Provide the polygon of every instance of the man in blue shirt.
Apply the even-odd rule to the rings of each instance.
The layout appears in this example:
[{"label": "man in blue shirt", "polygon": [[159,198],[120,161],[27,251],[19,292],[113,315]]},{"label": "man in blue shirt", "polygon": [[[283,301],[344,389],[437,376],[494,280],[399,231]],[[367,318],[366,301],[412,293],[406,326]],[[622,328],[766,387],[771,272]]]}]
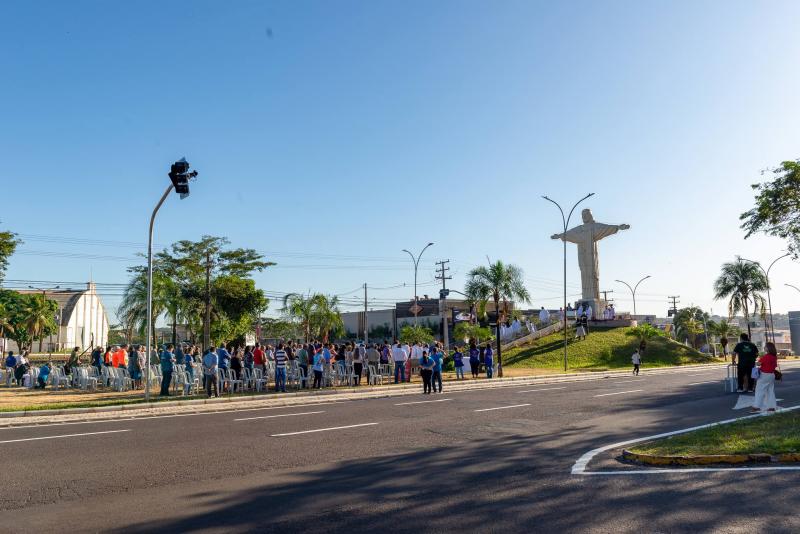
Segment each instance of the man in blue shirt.
[{"label": "man in blue shirt", "polygon": [[169,396],[169,393],[175,361],[175,356],[173,352],[173,345],[169,344],[160,356],[160,362],[162,374],[161,390],[160,395],[163,396]]},{"label": "man in blue shirt", "polygon": [[217,351],[218,363],[220,370],[227,371],[231,358],[230,354],[227,350],[224,345],[220,345]]},{"label": "man in blue shirt", "polygon": [[489,379],[493,378],[493,352],[490,344],[487,343],[485,351],[485,359],[484,361],[486,369],[487,377]]},{"label": "man in blue shirt", "polygon": [[439,347],[435,347],[435,350],[432,355],[431,358],[434,362],[432,377],[433,392],[436,393],[437,391],[437,382],[438,384],[438,392],[441,393],[442,391],[442,363],[444,356],[443,352]]},{"label": "man in blue shirt", "polygon": [[207,394],[210,399],[211,395],[211,390],[213,386],[215,397],[219,397],[219,392],[217,372],[218,364],[218,357],[212,346],[212,348],[207,348],[203,358],[203,369]]}]

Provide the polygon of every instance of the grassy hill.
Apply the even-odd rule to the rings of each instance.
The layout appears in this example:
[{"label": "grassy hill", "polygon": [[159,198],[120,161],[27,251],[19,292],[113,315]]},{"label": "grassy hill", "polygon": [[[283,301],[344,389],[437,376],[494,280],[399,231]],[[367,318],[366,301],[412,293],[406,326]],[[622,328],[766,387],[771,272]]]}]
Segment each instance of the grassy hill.
[{"label": "grassy hill", "polygon": [[[578,341],[574,340],[574,328],[568,332],[568,361],[570,370],[603,371],[611,369],[632,368],[631,356],[639,343],[638,337],[629,335],[630,328],[614,328],[608,329],[592,328],[586,340]],[[529,345],[508,350],[503,352],[503,365],[508,367],[529,368],[563,369],[563,331],[539,339]],[[647,349],[643,356],[643,367],[657,367],[697,363],[710,363],[718,360],[667,338],[656,338],[648,341]]]}]

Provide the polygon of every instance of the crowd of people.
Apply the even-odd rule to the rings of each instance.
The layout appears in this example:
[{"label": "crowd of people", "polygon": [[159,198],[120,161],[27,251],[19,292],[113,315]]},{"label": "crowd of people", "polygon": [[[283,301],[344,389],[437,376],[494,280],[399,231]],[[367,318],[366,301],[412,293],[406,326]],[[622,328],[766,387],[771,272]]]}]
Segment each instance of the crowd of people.
[{"label": "crowd of people", "polygon": [[[135,388],[143,388],[148,365],[158,365],[160,369],[162,396],[170,396],[176,366],[181,365],[191,382],[198,378],[208,396],[219,396],[225,386],[219,383],[219,371],[231,372],[236,380],[242,380],[245,368],[251,371],[258,369],[273,382],[275,392],[286,392],[287,368],[296,362],[305,380],[300,383],[303,388],[323,388],[326,369],[351,373],[353,386],[362,385],[362,379],[369,380],[370,369],[387,369],[394,377],[394,383],[410,382],[413,371],[417,371],[423,380],[423,393],[442,392],[442,371],[447,362],[452,360],[457,380],[465,380],[464,368],[469,365],[474,379],[484,373],[488,379],[493,377],[494,362],[492,345],[488,343],[479,345],[475,342],[448,352],[441,343],[402,343],[395,339],[393,343],[326,343],[320,342],[300,343],[292,341],[281,342],[274,345],[257,343],[252,346],[221,345],[202,350],[198,345],[184,343],[164,345],[160,352],[153,351],[148,361],[145,346],[125,344],[95,348],[84,362],[84,355],[77,346],[72,352],[63,368],[66,374],[86,363],[96,368],[100,376],[104,367],[122,368],[126,370]],[[11,350],[5,360],[6,373],[20,385],[31,367],[27,354],[15,355]],[[39,367],[37,387],[46,388],[53,364],[46,363]]]}]

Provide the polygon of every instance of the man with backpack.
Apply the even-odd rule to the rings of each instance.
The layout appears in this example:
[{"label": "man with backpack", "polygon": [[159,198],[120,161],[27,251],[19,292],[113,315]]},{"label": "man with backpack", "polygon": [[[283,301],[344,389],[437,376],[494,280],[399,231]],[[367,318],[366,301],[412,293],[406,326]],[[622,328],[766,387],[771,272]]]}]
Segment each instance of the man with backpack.
[{"label": "man with backpack", "polygon": [[747,384],[747,392],[754,392],[755,385],[752,377],[752,373],[758,354],[758,348],[749,340],[749,336],[743,332],[740,337],[740,342],[734,347],[733,352],[732,363],[737,364],[737,392],[741,393],[745,391],[745,381]]}]

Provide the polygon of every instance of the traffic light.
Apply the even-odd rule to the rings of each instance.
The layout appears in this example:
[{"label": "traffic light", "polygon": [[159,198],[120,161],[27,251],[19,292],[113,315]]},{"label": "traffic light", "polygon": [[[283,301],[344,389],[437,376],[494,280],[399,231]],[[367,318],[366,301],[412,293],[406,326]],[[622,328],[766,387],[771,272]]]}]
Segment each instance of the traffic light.
[{"label": "traffic light", "polygon": [[175,191],[180,195],[181,199],[188,197],[190,192],[189,189],[189,180],[197,176],[197,171],[189,171],[190,165],[183,157],[182,159],[172,164],[169,176],[173,184]]}]

